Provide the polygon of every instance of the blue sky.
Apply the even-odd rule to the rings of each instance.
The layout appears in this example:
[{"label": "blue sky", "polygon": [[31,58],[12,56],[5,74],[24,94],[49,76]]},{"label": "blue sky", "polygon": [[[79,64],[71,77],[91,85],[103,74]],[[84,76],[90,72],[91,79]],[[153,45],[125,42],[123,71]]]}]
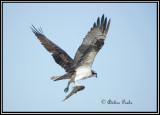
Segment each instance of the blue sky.
[{"label": "blue sky", "polygon": [[[3,111],[48,111],[52,112],[59,111],[106,111],[110,112],[123,111],[156,111],[156,88],[157,84],[156,71],[156,63],[157,26],[156,3],[4,3],[3,6]],[[49,78],[57,75],[62,75],[66,72],[60,66],[56,64],[52,57],[39,42],[30,29],[32,23],[36,27],[42,27],[44,34],[51,40],[63,49],[73,58],[83,39],[98,18],[103,14],[111,19],[111,25],[106,39],[105,44],[96,57],[92,67],[98,74],[98,78],[92,78],[80,81],[78,83],[85,85],[85,89],[63,102],[62,101],[68,93],[64,93],[64,90],[69,80],[54,82]],[[110,100],[120,102],[124,99],[133,103],[131,104],[110,104],[106,103]],[[107,102],[104,104],[100,103],[103,98]],[[71,84],[69,92],[74,85],[75,84]]]}]

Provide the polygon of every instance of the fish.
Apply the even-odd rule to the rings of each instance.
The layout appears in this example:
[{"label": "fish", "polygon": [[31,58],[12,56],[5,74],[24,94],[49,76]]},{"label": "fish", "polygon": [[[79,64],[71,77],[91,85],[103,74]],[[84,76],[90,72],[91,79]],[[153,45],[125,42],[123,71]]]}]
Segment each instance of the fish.
[{"label": "fish", "polygon": [[73,89],[66,97],[62,102],[69,98],[70,97],[74,94],[85,89],[85,86],[81,85],[73,87]]}]

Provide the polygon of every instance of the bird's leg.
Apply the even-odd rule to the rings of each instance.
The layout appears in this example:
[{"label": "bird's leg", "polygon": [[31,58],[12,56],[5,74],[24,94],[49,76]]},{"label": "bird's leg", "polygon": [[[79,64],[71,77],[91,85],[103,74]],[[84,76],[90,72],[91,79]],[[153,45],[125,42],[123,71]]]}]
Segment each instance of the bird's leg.
[{"label": "bird's leg", "polygon": [[81,84],[77,84],[74,80],[74,84],[77,86],[83,86]]},{"label": "bird's leg", "polygon": [[71,80],[69,81],[67,86],[64,90],[65,93],[68,92],[70,83],[73,81]]},{"label": "bird's leg", "polygon": [[75,85],[78,86],[80,85],[75,82]]}]

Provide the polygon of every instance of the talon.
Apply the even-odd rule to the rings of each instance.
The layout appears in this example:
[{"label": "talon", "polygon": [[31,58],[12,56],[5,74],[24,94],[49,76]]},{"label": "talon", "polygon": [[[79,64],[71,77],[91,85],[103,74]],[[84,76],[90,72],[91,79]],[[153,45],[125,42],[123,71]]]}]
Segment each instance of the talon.
[{"label": "talon", "polygon": [[68,88],[65,88],[64,91],[65,93],[68,92]]}]

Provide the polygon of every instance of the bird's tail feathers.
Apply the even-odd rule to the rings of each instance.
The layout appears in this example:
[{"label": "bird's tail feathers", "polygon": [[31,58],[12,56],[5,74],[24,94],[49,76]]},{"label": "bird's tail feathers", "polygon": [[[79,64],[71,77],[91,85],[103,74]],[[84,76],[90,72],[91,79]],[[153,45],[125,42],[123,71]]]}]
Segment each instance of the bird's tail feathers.
[{"label": "bird's tail feathers", "polygon": [[66,74],[59,76],[55,76],[51,77],[51,81],[52,80],[56,81],[66,79],[70,79],[72,77],[68,74],[70,73],[66,73]]}]

